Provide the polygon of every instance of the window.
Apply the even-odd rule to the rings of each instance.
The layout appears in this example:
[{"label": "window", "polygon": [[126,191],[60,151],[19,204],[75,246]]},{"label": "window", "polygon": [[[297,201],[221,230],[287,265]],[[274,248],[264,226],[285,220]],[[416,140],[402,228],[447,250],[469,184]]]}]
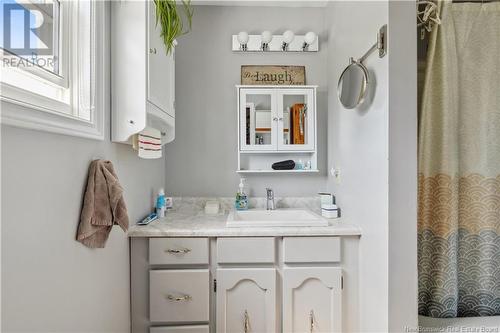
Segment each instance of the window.
[{"label": "window", "polygon": [[0,0],[2,21],[0,29],[2,66],[1,87],[2,111],[2,123],[100,139],[103,139],[103,98],[102,90],[104,86],[104,12],[106,4],[102,1],[15,0]]},{"label": "window", "polygon": [[[2,12],[2,17],[5,23],[2,27],[2,48],[8,55],[13,56],[10,61],[21,61],[53,74],[58,75],[60,70],[58,61],[61,55],[59,48],[60,44],[60,1],[28,2],[9,0],[11,1],[3,1]],[[36,29],[36,32],[30,31],[28,37],[25,33],[24,25],[26,24],[32,29]]]}]

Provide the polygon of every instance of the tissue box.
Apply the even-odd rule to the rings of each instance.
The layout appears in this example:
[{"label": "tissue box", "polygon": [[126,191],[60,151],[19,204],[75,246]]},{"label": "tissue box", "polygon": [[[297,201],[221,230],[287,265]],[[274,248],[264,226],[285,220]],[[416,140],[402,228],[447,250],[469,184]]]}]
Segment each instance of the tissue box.
[{"label": "tissue box", "polygon": [[219,202],[217,201],[207,201],[205,205],[205,214],[210,215],[215,215],[219,213]]},{"label": "tissue box", "polygon": [[331,193],[321,192],[317,194],[319,194],[321,202],[321,207],[325,206],[323,205],[328,205],[335,204],[335,201],[333,196]]}]

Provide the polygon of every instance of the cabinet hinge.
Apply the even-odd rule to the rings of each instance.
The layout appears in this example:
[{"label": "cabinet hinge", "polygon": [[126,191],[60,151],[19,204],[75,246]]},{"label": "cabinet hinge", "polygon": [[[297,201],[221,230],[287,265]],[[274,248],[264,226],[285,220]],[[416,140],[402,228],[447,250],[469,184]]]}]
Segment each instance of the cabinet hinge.
[{"label": "cabinet hinge", "polygon": [[217,281],[218,280],[214,279],[214,283],[213,284],[214,288],[214,292],[217,292]]},{"label": "cabinet hinge", "polygon": [[341,290],[343,290],[344,284],[344,280],[342,275],[341,277]]}]

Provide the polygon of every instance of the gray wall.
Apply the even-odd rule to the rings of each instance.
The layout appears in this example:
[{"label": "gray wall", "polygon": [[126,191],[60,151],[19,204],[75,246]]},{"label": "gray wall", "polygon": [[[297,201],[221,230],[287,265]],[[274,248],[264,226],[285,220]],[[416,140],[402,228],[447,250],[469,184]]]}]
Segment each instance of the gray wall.
[{"label": "gray wall", "polygon": [[[343,219],[361,226],[362,234],[359,244],[359,321],[350,323],[352,331],[373,332],[388,332],[388,60],[390,55],[381,59],[374,53],[365,62],[374,83],[367,99],[363,105],[353,110],[344,109],[339,102],[336,90],[329,89],[328,102],[329,106],[328,129],[328,159],[330,167],[340,168],[340,181],[329,175],[328,179],[329,187],[337,196],[337,201],[341,209]],[[327,10],[329,27],[328,80],[329,87],[335,87],[339,76],[347,65],[349,57],[361,57],[375,42],[378,28],[388,22],[388,1],[336,1],[329,3]]]},{"label": "gray wall", "polygon": [[[180,38],[176,53],[176,140],[166,146],[166,190],[169,195],[180,196],[234,196],[239,182],[239,175],[235,172],[237,168],[237,99],[235,85],[240,83],[240,66],[251,64],[275,64],[306,65],[306,83],[319,85],[318,100],[318,137],[320,174],[290,175],[245,175],[252,196],[265,196],[265,186],[272,186],[277,196],[310,196],[326,188],[326,128],[327,116],[326,55],[325,8],[299,8],[196,6],[192,32]],[[299,34],[312,30],[320,35],[320,52],[304,54],[259,53],[251,54],[232,53],[231,48],[231,35],[243,31],[259,35],[264,29],[279,35],[288,28]]]},{"label": "gray wall", "polygon": [[[129,146],[111,143],[108,129],[104,141],[97,141],[30,130],[1,126],[1,133],[1,207],[1,231],[2,332],[90,332],[95,333],[128,332],[130,327],[129,300],[129,261],[127,237],[118,227],[114,227],[105,249],[89,249],[74,240],[76,233],[89,163],[94,156],[103,157],[112,161],[123,186],[131,224],[151,211],[153,191],[164,184],[164,160],[140,160]],[[106,128],[109,129],[109,99],[106,114]]]},{"label": "gray wall", "polygon": [[418,322],[418,283],[417,260],[417,43],[415,31],[416,20],[414,3],[407,1],[389,1],[389,23],[388,27],[390,39],[389,70],[389,224],[389,332],[400,332],[405,331],[405,327],[416,327]]}]

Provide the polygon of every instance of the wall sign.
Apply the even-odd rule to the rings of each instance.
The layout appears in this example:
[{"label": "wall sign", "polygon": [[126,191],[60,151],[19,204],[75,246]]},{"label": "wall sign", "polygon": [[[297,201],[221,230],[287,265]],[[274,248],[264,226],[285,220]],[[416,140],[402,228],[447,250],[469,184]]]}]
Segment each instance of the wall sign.
[{"label": "wall sign", "polygon": [[241,68],[241,84],[244,85],[305,85],[305,66],[286,66],[264,65],[243,65]]}]

